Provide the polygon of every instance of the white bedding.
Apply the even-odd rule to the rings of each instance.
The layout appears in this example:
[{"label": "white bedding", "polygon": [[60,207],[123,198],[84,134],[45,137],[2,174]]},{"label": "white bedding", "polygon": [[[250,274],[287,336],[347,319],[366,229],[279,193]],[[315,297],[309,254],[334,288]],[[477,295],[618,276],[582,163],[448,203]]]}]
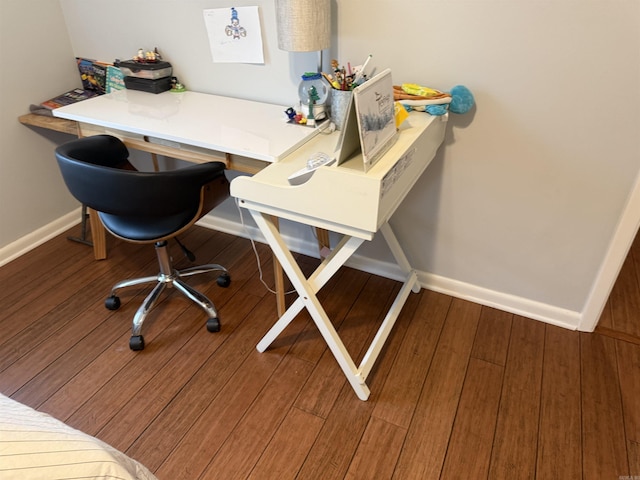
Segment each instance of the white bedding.
[{"label": "white bedding", "polygon": [[0,394],[0,479],[23,480],[101,479],[126,480],[157,480],[155,476],[143,465],[103,442],[89,435],[79,431],[48,415],[34,410]]}]

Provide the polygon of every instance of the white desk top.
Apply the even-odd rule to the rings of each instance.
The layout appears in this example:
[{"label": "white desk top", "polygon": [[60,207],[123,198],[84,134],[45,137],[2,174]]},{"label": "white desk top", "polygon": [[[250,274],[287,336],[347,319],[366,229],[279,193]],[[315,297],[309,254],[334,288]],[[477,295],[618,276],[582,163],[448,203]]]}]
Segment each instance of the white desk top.
[{"label": "white desk top", "polygon": [[130,90],[121,90],[56,109],[52,112],[57,117],[119,130],[270,162],[276,162],[296,149],[318,133],[318,129],[287,123],[285,113],[286,107],[264,103],[214,95],[192,92],[177,93],[167,92],[156,94]]},{"label": "white desk top", "polygon": [[433,159],[444,138],[448,116],[435,117],[423,112],[412,112],[402,125],[396,142],[371,169],[365,172],[361,153],[356,155],[341,165],[321,166],[304,184],[292,186],[287,179],[291,174],[302,168],[314,152],[322,152],[332,155],[340,132],[317,136],[281,161],[270,165],[253,176],[242,176],[234,178],[231,183],[231,195],[241,200],[241,206],[250,209],[336,232],[370,240],[381,225],[389,219],[409,191]]}]

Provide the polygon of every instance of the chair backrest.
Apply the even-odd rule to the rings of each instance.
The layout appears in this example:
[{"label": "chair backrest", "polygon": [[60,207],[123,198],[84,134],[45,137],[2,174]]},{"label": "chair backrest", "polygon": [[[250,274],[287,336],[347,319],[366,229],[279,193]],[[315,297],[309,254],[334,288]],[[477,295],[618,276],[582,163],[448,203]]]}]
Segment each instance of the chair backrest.
[{"label": "chair backrest", "polygon": [[118,139],[107,134],[77,139],[59,146],[54,153],[66,185],[73,196],[80,202],[101,213],[126,218],[129,223],[134,224],[137,217],[143,223],[148,223],[151,219],[175,216],[184,217],[196,214],[200,208],[201,192],[204,186],[217,179],[224,176],[225,165],[221,162],[212,162],[192,165],[175,170],[156,172],[141,172],[127,168],[129,165],[127,147]]},{"label": "chair backrest", "polygon": [[159,172],[140,172],[121,168],[128,163],[128,152],[126,146],[117,138],[106,135],[98,135],[79,139],[63,144],[56,149],[55,154],[64,180],[72,195],[82,203],[98,211],[119,215],[135,216],[164,215],[181,212],[198,206],[201,187],[223,174],[225,166],[220,161],[194,165],[179,169]]}]

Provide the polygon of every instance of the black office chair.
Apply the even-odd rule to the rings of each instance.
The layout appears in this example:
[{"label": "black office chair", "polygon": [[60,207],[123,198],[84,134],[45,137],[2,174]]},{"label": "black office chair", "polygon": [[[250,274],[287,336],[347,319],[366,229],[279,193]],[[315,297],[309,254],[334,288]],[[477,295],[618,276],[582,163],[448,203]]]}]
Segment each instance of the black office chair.
[{"label": "black office chair", "polygon": [[144,320],[165,287],[174,287],[197,304],[207,313],[208,319],[206,325],[208,332],[220,331],[220,324],[215,306],[207,297],[184,282],[183,277],[214,271],[222,272],[217,279],[218,286],[227,287],[230,283],[230,276],[225,268],[217,264],[211,264],[179,270],[173,268],[167,247],[168,240],[183,232],[209,211],[229,196],[229,184],[224,174],[225,166],[221,161],[194,165],[175,170],[158,172],[139,172],[128,162],[128,148],[118,139],[107,134],[74,140],[58,147],[55,153],[63,178],[72,195],[79,201],[97,212],[106,229],[119,238],[136,243],[154,243],[160,269],[159,275],[121,281],[114,285],[105,303],[107,309],[116,310],[121,304],[116,292],[122,288],[147,283],[158,283],[134,315],[130,345],[131,350],[143,350],[144,341],[141,331]]}]

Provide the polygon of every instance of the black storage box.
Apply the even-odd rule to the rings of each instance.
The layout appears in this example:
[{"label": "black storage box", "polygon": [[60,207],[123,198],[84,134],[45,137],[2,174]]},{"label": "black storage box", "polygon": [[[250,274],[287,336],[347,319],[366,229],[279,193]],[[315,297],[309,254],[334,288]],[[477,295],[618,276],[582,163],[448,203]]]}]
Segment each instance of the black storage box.
[{"label": "black storage box", "polygon": [[155,79],[147,79],[128,76],[124,78],[125,87],[128,89],[137,90],[157,94],[171,89],[171,77],[167,77]]},{"label": "black storage box", "polygon": [[128,76],[147,79],[157,79],[172,76],[172,67],[170,63],[165,61],[147,62],[138,62],[134,60],[127,60],[125,61],[121,61],[118,65],[122,72],[124,77]]}]

